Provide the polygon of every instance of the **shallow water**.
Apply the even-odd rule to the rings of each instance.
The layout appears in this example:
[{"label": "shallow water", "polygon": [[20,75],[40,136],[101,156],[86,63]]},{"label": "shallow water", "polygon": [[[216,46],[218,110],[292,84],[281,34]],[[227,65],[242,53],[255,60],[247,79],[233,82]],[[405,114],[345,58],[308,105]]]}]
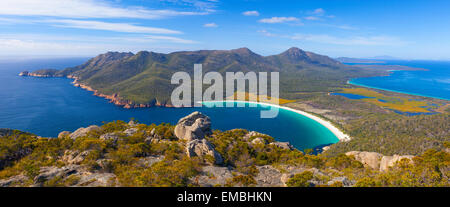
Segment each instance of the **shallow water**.
[{"label": "shallow water", "polygon": [[359,78],[351,80],[350,83],[353,84],[378,89],[387,90],[395,92],[407,93],[408,94],[450,100],[450,62],[438,61],[386,61],[386,63],[380,64],[377,65],[402,65],[411,67],[428,69],[428,71],[402,71],[394,70],[390,76],[386,76],[365,78]]}]

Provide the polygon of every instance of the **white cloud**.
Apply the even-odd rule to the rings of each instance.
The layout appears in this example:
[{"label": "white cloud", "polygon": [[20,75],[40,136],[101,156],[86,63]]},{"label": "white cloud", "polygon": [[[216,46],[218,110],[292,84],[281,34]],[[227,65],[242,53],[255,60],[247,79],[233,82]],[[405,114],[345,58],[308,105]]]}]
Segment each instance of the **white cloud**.
[{"label": "white cloud", "polygon": [[248,16],[258,16],[261,14],[257,11],[246,11],[242,13],[243,15]]},{"label": "white cloud", "polygon": [[294,22],[299,21],[299,19],[295,17],[271,17],[273,18],[268,18],[262,19],[258,22],[265,23],[271,23],[269,24],[277,23]]},{"label": "white cloud", "polygon": [[152,41],[156,41],[159,42],[164,41],[174,43],[188,44],[192,44],[197,43],[196,41],[181,39],[181,38],[166,36],[157,36],[147,35],[149,36],[145,36],[145,38]]},{"label": "white cloud", "polygon": [[215,23],[208,23],[203,25],[204,27],[213,28],[214,28],[219,26]]},{"label": "white cloud", "polygon": [[296,34],[290,37],[290,38],[294,40],[298,40],[314,42],[326,44],[345,45],[359,45],[368,46],[383,45],[394,46],[405,45],[407,42],[402,41],[397,38],[389,36],[372,36],[364,37],[360,36],[344,38],[322,34]]},{"label": "white cloud", "polygon": [[320,18],[315,16],[309,16],[304,18],[307,20],[316,21],[316,20],[320,20]]},{"label": "white cloud", "polygon": [[207,12],[194,12],[178,11],[166,9],[162,10],[153,10],[142,7],[120,7],[106,2],[102,0],[0,0],[0,15],[31,16],[44,16],[72,18],[128,18],[151,19],[157,19],[175,16],[194,15],[204,15],[209,13]]},{"label": "white cloud", "polygon": [[64,36],[11,34],[9,35],[0,35],[0,56],[42,56],[66,56],[95,55],[109,51],[131,51],[152,50],[156,48],[170,47],[171,45],[177,48],[181,48],[180,45],[190,44],[194,44],[199,42],[174,37],[164,36],[157,36],[149,35],[130,37],[120,37],[122,36],[114,37],[109,36],[105,37],[95,36],[96,37],[85,36]]},{"label": "white cloud", "polygon": [[181,34],[181,32],[179,31],[172,30],[161,28],[138,26],[132,24],[124,23],[113,23],[97,21],[74,20],[70,20],[64,19],[66,20],[44,20],[44,22],[54,23],[54,26],[72,28],[85,29],[102,30],[119,32],[136,33],[142,33],[163,34]]}]

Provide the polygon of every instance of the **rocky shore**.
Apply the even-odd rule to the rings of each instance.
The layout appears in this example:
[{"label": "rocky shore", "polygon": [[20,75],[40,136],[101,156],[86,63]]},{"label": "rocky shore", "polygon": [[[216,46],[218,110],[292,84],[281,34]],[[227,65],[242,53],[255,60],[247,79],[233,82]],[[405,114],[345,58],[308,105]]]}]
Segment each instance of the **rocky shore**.
[{"label": "rocky shore", "polygon": [[[130,100],[126,100],[120,97],[120,95],[116,93],[110,95],[106,94],[104,94],[95,89],[85,84],[80,83],[78,77],[70,75],[69,75],[64,78],[74,79],[73,80],[72,84],[76,87],[78,87],[88,91],[93,92],[94,97],[95,96],[100,97],[107,99],[111,103],[112,103],[117,106],[122,107],[126,109],[137,108],[163,107],[167,107],[171,108],[176,107],[168,103],[162,103],[157,100],[156,99],[153,103],[143,104],[137,104]],[[26,71],[22,71],[24,72],[19,73],[19,76],[42,77],[42,78],[57,77],[64,77],[62,76],[53,75],[45,74],[40,74]]]}]

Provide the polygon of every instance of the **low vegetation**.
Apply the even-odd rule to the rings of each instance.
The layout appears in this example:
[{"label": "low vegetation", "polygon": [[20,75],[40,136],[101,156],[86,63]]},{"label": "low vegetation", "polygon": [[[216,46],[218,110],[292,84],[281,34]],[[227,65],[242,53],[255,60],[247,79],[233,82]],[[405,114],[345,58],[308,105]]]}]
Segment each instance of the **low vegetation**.
[{"label": "low vegetation", "polygon": [[[15,131],[7,134],[3,134],[0,138],[0,160],[2,164],[0,170],[0,181],[22,175],[27,177],[13,186],[26,186],[35,185],[42,177],[42,170],[51,167],[61,168],[74,165],[63,158],[70,152],[87,152],[85,156],[75,164],[92,173],[114,175],[112,180],[108,181],[108,186],[195,186],[199,185],[195,178],[203,172],[203,167],[211,165],[207,157],[187,157],[183,146],[185,141],[179,140],[173,134],[174,126],[168,124],[154,125],[139,124],[133,127],[138,129],[136,133],[128,135],[122,132],[130,128],[129,124],[121,121],[116,121],[101,126],[101,130],[90,132],[83,136],[72,140],[68,135],[58,138],[40,138],[34,135]],[[316,155],[299,151],[280,148],[263,142],[258,144],[251,142],[257,137],[247,137],[248,131],[240,129],[226,131],[214,131],[213,135],[207,138],[224,159],[222,166],[227,166],[233,170],[233,177],[226,182],[225,186],[253,186],[257,184],[256,179],[260,166],[270,166],[288,174],[287,168],[303,169],[286,181],[286,186],[344,186],[341,181],[331,182],[335,177],[346,177],[353,186],[449,186],[450,153],[443,151],[439,151],[431,149],[414,158],[414,164],[404,161],[399,163],[386,172],[369,169],[352,157],[341,154],[326,156],[322,154]],[[95,182],[95,179],[81,183],[83,177],[76,174],[66,176],[56,176],[43,182],[41,186],[83,186]],[[117,133],[119,138],[115,141],[106,139],[100,139],[101,134]],[[152,131],[159,137],[158,141],[149,142],[146,138]],[[264,135],[257,136],[267,143],[273,142],[274,138]],[[448,148],[450,144],[446,143],[445,147]],[[317,170],[321,173],[312,173]]]}]

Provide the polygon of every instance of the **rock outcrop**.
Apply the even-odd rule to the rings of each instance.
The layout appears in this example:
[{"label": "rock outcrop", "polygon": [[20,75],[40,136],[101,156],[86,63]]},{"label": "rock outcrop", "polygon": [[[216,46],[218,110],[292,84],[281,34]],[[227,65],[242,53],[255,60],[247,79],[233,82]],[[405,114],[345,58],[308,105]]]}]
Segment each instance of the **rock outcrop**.
[{"label": "rock outcrop", "polygon": [[114,142],[115,144],[119,139],[120,138],[119,134],[115,133],[107,133],[102,135],[98,138],[101,140],[106,140],[106,141],[110,140]]},{"label": "rock outcrop", "polygon": [[408,159],[411,163],[414,156],[410,155],[406,155],[402,156],[398,155],[390,156],[384,156],[381,154],[374,152],[368,152],[352,151],[345,154],[348,156],[354,156],[355,159],[360,162],[366,166],[371,168],[375,170],[383,171],[387,171],[390,167],[394,166],[397,162],[402,160],[403,159]]},{"label": "rock outcrop", "polygon": [[68,131],[62,131],[64,132],[60,132],[58,135],[58,138],[63,138],[70,135],[71,133]]},{"label": "rock outcrop", "polygon": [[81,170],[81,166],[77,165],[69,165],[59,168],[54,166],[50,167],[41,167],[41,168],[38,175],[33,179],[34,185],[35,186],[42,186],[45,184],[44,183],[57,177],[64,178],[62,177],[67,177],[71,175],[76,174]]},{"label": "rock outcrop", "polygon": [[64,162],[68,164],[81,164],[89,154],[91,152],[89,151],[85,151],[81,152],[75,151],[66,150],[64,154],[61,159]]},{"label": "rock outcrop", "polygon": [[[223,159],[221,155],[215,150],[213,146],[209,141],[205,139],[205,136],[208,136],[212,134],[211,126],[211,122],[209,117],[198,112],[193,112],[193,113],[179,120],[179,121],[175,128],[174,132],[177,138],[181,140],[186,140],[187,142],[185,147],[186,153],[189,157],[196,157],[196,156],[204,158],[207,156],[214,158],[214,163],[219,165],[223,163]],[[155,134],[152,130],[151,134]],[[149,138],[149,141],[153,141],[153,140]]]},{"label": "rock outcrop", "polygon": [[174,130],[175,136],[182,140],[191,141],[195,139],[202,139],[206,136],[208,136],[212,134],[211,127],[211,122],[209,117],[202,114],[203,113],[197,112],[193,112],[193,113],[179,120],[179,121]]},{"label": "rock outcrop", "polygon": [[212,187],[218,185],[222,186],[226,184],[228,180],[232,179],[233,175],[233,169],[229,167],[207,166],[206,166],[202,168],[202,172],[197,176],[191,179],[190,182],[198,185],[204,187]]},{"label": "rock outcrop", "polygon": [[186,152],[189,157],[194,157],[196,156],[201,157],[205,157],[206,155],[210,156],[214,159],[214,163],[219,165],[223,163],[223,159],[222,157],[206,139],[194,139],[196,140],[189,141],[186,145]]},{"label": "rock outcrop", "polygon": [[99,126],[93,125],[85,128],[80,128],[78,129],[74,132],[69,135],[70,138],[75,139],[81,137],[86,136],[88,133],[97,131],[101,131],[101,128]]},{"label": "rock outcrop", "polygon": [[388,171],[390,166],[391,167],[394,166],[396,162],[400,161],[404,159],[407,159],[411,164],[413,161],[413,157],[415,156],[407,155],[403,156],[395,155],[393,156],[383,156],[380,163],[380,171]]},{"label": "rock outcrop", "polygon": [[352,151],[345,154],[348,156],[354,156],[355,159],[360,162],[365,166],[369,167],[376,170],[380,169],[380,162],[383,156],[384,155],[374,152],[364,152],[356,151]]},{"label": "rock outcrop", "polygon": [[270,145],[274,145],[280,148],[288,150],[294,150],[295,148],[288,142],[273,142],[271,143],[270,144]]},{"label": "rock outcrop", "polygon": [[137,133],[138,131],[138,129],[136,128],[129,128],[131,129],[126,129],[123,133],[127,135],[125,136],[131,136]]}]

